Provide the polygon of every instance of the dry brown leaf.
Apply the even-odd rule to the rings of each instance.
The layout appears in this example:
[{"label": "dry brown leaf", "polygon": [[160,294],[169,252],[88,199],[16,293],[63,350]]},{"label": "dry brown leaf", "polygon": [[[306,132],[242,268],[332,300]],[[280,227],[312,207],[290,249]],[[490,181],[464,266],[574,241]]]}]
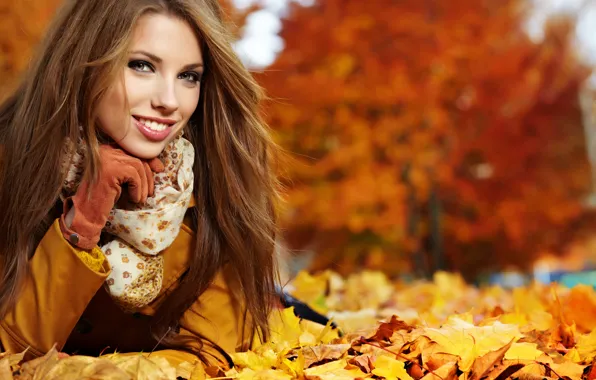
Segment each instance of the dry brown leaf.
[{"label": "dry brown leaf", "polygon": [[105,359],[100,359],[83,356],[74,356],[60,360],[44,377],[44,380],[74,380],[85,379],[120,380],[131,380],[134,378],[128,374],[113,363]]},{"label": "dry brown leaf", "polygon": [[456,355],[440,352],[440,348],[438,344],[431,344],[424,350],[421,356],[423,366],[427,369],[433,371],[443,366],[448,363],[453,362],[458,362],[459,357]]},{"label": "dry brown leaf", "polygon": [[386,341],[390,341],[394,333],[403,329],[405,332],[409,332],[413,330],[413,327],[401,320],[395,315],[393,315],[390,321],[381,323],[378,328],[374,335],[365,340],[371,340],[377,342]]},{"label": "dry brown leaf", "polygon": [[585,368],[584,369],[581,379],[584,380],[596,380],[596,367],[593,363]]},{"label": "dry brown leaf", "polygon": [[305,360],[305,368],[308,368],[318,363],[330,361],[339,359],[344,356],[351,346],[350,344],[323,344],[316,346],[311,346],[303,347],[301,350]]},{"label": "dry brown leaf", "polygon": [[554,300],[553,309],[552,313],[557,327],[552,334],[551,342],[559,343],[566,348],[570,348],[574,347],[575,343],[576,325],[574,321],[569,322],[563,312],[563,308],[560,300],[555,290],[553,288],[552,292]]},{"label": "dry brown leaf", "polygon": [[160,358],[166,362],[159,362],[159,358],[148,358],[141,354],[135,355],[117,355],[111,356],[109,360],[129,375],[136,380],[168,380],[176,377],[176,369],[170,366],[165,358]]},{"label": "dry brown leaf", "polygon": [[435,370],[426,374],[421,380],[458,380],[457,371],[457,365],[454,361],[450,363],[447,363]]},{"label": "dry brown leaf", "polygon": [[564,362],[559,364],[555,363],[549,365],[555,373],[559,376],[566,376],[572,379],[580,379],[583,373],[585,366],[581,365],[571,362]]},{"label": "dry brown leaf", "polygon": [[506,353],[509,349],[513,343],[512,339],[508,344],[495,351],[490,352],[476,359],[473,364],[472,369],[470,373],[470,380],[478,380],[485,376],[494,366],[499,364],[503,359]]},{"label": "dry brown leaf", "polygon": [[415,362],[409,362],[408,366],[406,368],[407,371],[410,376],[416,380],[418,380],[422,378],[425,374],[425,370],[419,365]]},{"label": "dry brown leaf", "polygon": [[[176,369],[176,377],[179,377],[190,380],[201,379],[205,378],[208,372],[210,377],[223,377],[225,374],[219,368],[215,369],[211,368],[204,368],[200,362],[194,363],[186,362],[182,362]],[[209,369],[211,372],[206,371]]]},{"label": "dry brown leaf", "polygon": [[25,374],[30,373],[33,380],[46,380],[47,375],[58,362],[60,359],[58,352],[54,346],[47,354],[42,357],[33,360],[26,363],[22,367],[21,372]]},{"label": "dry brown leaf", "polygon": [[358,368],[348,368],[346,359],[339,359],[341,360],[334,361],[307,369],[303,372],[307,380],[338,380],[359,378],[368,376]]},{"label": "dry brown leaf", "polygon": [[530,373],[521,373],[523,374],[513,376],[512,378],[516,380],[559,380],[555,377],[549,377],[542,375],[538,375]]},{"label": "dry brown leaf", "polygon": [[368,354],[364,355],[361,355],[353,357],[348,360],[348,363],[353,365],[357,367],[362,371],[365,373],[370,373],[373,367],[372,362],[372,357]]},{"label": "dry brown leaf", "polygon": [[524,363],[505,361],[498,365],[493,369],[489,372],[484,380],[505,380],[510,378],[510,376],[517,372],[525,366]]},{"label": "dry brown leaf", "polygon": [[423,335],[418,337],[410,343],[406,343],[401,349],[402,355],[410,360],[414,360],[419,357],[421,357],[424,352],[426,356],[427,355],[431,355],[436,352],[441,351],[439,345],[426,336]]},{"label": "dry brown leaf", "polygon": [[10,365],[10,361],[8,357],[4,357],[6,358],[0,359],[0,379],[12,380],[13,378],[13,372]]}]

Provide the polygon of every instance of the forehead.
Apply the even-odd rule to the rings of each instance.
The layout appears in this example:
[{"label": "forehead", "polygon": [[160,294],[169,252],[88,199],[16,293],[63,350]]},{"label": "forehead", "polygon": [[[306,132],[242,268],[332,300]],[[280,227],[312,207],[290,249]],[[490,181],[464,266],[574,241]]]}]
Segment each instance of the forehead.
[{"label": "forehead", "polygon": [[166,63],[170,63],[184,65],[191,63],[202,63],[202,56],[200,48],[199,40],[195,32],[188,23],[180,19],[170,15],[160,14],[145,14],[139,18],[134,30],[131,47],[131,50],[143,50],[159,57]]}]

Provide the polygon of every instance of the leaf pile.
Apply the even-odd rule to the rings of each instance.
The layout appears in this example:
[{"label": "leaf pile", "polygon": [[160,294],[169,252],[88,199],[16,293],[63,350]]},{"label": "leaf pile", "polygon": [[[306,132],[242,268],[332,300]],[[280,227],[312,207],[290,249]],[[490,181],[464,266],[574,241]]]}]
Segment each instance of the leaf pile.
[{"label": "leaf pile", "polygon": [[469,286],[457,275],[437,273],[432,282],[417,282],[412,284],[392,283],[380,272],[365,272],[343,279],[333,272],[326,272],[315,277],[302,272],[291,285],[292,293],[320,311],[332,315],[346,335],[341,336],[329,326],[322,328],[296,318],[291,309],[287,309],[272,318],[272,337],[270,341],[248,352],[234,354],[235,368],[224,373],[211,372],[215,376],[240,379],[345,379],[376,378],[410,380],[455,380],[554,379],[575,380],[596,379],[596,330],[596,294],[591,287],[581,286],[569,289],[556,285],[533,284],[527,287],[508,290],[498,287],[477,288]]},{"label": "leaf pile", "polygon": [[230,370],[211,367],[203,370],[189,362],[175,369],[164,359],[156,356],[136,354],[118,354],[95,358],[83,356],[66,357],[53,350],[42,358],[22,364],[23,355],[0,355],[0,379],[28,380],[33,379],[201,379],[205,377],[221,379],[288,379],[321,380],[359,379],[426,380],[503,380],[508,379],[531,380],[596,380],[596,294],[592,287],[580,286],[570,289],[554,284],[548,286],[539,284],[508,290],[498,287],[477,288],[467,285],[458,275],[438,272],[432,281],[423,281],[407,284],[390,281],[380,272],[363,272],[344,279],[330,271],[314,276],[307,273],[300,273],[288,288],[293,295],[307,302],[314,308],[331,316],[340,327],[342,334],[330,326],[321,326],[297,318],[290,307],[271,315],[271,339],[263,344],[256,344],[252,351],[231,354],[236,366]]},{"label": "leaf pile", "polygon": [[18,380],[78,380],[82,379],[123,380],[169,380],[179,378],[192,380],[204,378],[202,369],[191,363],[184,362],[176,368],[172,367],[164,357],[139,354],[111,354],[99,358],[79,355],[69,356],[59,352],[53,347],[45,356],[23,363],[25,352],[18,354],[10,354],[4,353],[0,354],[0,379],[5,380],[11,379]]}]

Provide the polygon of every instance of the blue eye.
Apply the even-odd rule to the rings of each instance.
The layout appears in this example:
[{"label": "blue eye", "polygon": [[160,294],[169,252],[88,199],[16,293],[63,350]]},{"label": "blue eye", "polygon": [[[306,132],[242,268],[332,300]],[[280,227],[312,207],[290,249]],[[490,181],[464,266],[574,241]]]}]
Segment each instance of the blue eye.
[{"label": "blue eye", "polygon": [[128,63],[128,67],[136,71],[143,72],[154,72],[153,68],[151,64],[145,61],[141,60],[133,60]]},{"label": "blue eye", "polygon": [[200,74],[196,72],[186,72],[179,75],[179,78],[188,81],[189,83],[196,84],[200,82],[201,80],[201,74]]}]

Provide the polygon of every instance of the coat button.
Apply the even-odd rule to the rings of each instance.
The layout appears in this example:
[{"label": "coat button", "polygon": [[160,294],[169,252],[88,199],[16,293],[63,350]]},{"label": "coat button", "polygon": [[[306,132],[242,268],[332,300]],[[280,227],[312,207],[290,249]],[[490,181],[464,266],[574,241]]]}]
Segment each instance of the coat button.
[{"label": "coat button", "polygon": [[79,238],[78,234],[74,233],[73,233],[69,236],[69,240],[71,244],[77,245],[79,242]]},{"label": "coat button", "polygon": [[86,334],[90,333],[93,329],[93,327],[89,320],[83,318],[79,320],[75,326],[74,330],[78,333],[81,334]]}]

